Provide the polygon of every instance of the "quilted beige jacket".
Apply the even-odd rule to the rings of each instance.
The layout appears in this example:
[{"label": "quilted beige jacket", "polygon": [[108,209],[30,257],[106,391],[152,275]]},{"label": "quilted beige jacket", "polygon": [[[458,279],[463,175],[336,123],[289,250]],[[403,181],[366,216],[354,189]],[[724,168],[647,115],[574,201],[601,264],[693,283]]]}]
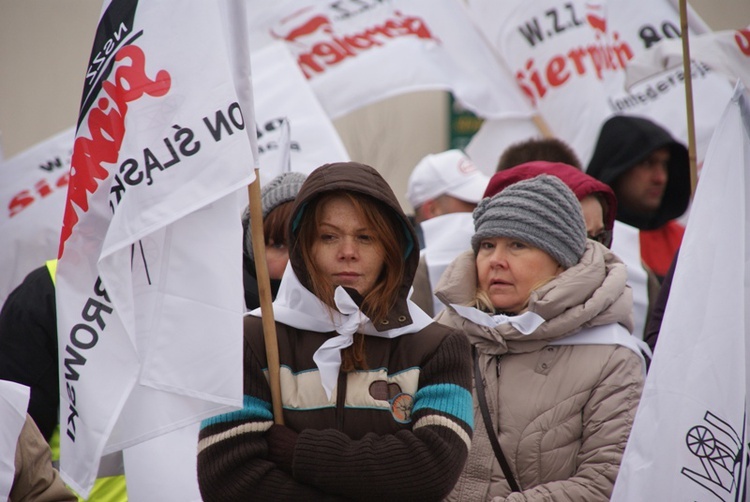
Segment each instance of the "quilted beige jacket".
[{"label": "quilted beige jacket", "polygon": [[10,502],[77,502],[77,498],[64,484],[58,472],[52,465],[49,446],[30,416],[27,415],[26,420],[19,437],[15,454],[15,471],[13,483],[8,500]]},{"label": "quilted beige jacket", "polygon": [[[632,331],[632,295],[626,284],[626,266],[605,247],[590,240],[581,261],[532,293],[528,309],[541,315],[546,321],[530,335],[523,335],[508,324],[493,328],[480,326],[460,317],[450,306],[437,317],[438,322],[461,329],[477,348],[494,428],[506,457],[523,492],[512,494],[491,447],[475,397],[475,425],[474,440],[465,469],[448,500],[508,502],[531,501],[607,501],[611,494],[643,386],[643,367],[640,357],[630,349],[616,345],[547,345],[551,341],[575,334],[582,328],[617,323]],[[473,252],[467,252],[456,259],[441,279],[435,294],[446,304],[469,305],[476,287],[476,271]]]}]

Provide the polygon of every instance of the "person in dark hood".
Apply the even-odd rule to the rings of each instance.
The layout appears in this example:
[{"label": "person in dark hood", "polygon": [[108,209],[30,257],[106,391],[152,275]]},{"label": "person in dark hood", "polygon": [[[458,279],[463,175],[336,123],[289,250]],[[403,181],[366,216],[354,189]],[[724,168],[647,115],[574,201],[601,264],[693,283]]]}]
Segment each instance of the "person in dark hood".
[{"label": "person in dark hood", "polygon": [[[263,220],[263,230],[266,252],[266,259],[270,281],[272,299],[276,296],[284,270],[288,261],[288,250],[286,233],[293,203],[296,196],[306,178],[305,174],[294,172],[286,172],[273,179],[261,189],[261,204]],[[246,208],[242,216],[243,234],[243,281],[246,309],[251,310],[260,307],[260,302],[253,250],[249,208]]]},{"label": "person in dark hood", "polygon": [[220,500],[441,500],[452,490],[467,457],[473,428],[471,386],[471,356],[468,342],[460,331],[437,325],[407,297],[420,255],[416,236],[390,187],[374,168],[353,162],[322,165],[308,176],[295,200],[288,232],[290,264],[286,269],[274,305],[280,359],[283,425],[274,424],[260,309],[245,318],[244,409],[203,421],[198,450],[198,481],[204,501]]},{"label": "person in dark hood", "polygon": [[607,120],[602,127],[587,173],[612,187],[617,197],[618,207],[617,219],[640,230],[641,256],[645,264],[661,278],[665,275],[681,242],[684,228],[674,220],[682,215],[688,208],[691,190],[687,149],[670,135],[668,131],[650,120],[641,117],[617,115]]}]

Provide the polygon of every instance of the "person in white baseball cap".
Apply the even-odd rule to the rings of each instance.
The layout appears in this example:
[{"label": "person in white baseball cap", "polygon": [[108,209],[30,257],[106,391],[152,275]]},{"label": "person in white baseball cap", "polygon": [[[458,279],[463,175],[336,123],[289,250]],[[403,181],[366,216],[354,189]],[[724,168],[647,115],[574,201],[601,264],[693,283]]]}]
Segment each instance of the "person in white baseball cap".
[{"label": "person in white baseball cap", "polygon": [[470,240],[473,233],[472,212],[482,198],[490,180],[462,151],[454,149],[424,157],[413,170],[407,184],[407,198],[415,211],[414,218],[418,233],[424,244],[419,265],[413,284],[414,291],[411,300],[433,317],[445,307],[433,294],[432,289],[449,263],[461,252],[471,248]]},{"label": "person in white baseball cap", "polygon": [[415,211],[415,222],[420,223],[440,215],[461,212],[471,212],[481,199],[489,181],[489,177],[483,174],[462,151],[454,149],[439,153],[427,155],[416,165],[409,178],[407,186],[407,198]]}]

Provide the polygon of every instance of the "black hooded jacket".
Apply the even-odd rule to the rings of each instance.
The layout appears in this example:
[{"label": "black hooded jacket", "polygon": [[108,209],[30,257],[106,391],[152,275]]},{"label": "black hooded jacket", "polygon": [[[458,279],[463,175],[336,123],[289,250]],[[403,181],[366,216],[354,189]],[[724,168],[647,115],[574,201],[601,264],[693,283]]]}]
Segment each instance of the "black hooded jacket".
[{"label": "black hooded jacket", "polygon": [[673,138],[664,128],[645,118],[632,116],[617,115],[612,117],[605,122],[601,129],[594,153],[587,169],[587,174],[613,187],[618,177],[646,159],[655,150],[666,147],[670,152],[668,167],[668,180],[661,206],[654,215],[648,218],[630,213],[623,204],[618,204],[617,220],[643,230],[653,230],[682,215],[687,209],[690,198],[690,179],[688,154],[687,149]]}]

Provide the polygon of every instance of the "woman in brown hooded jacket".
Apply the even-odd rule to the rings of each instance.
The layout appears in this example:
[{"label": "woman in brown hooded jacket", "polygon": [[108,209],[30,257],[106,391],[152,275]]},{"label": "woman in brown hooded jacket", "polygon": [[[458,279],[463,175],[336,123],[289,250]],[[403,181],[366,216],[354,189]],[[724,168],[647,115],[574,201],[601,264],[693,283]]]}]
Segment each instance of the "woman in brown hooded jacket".
[{"label": "woman in brown hooded jacket", "polygon": [[473,423],[470,387],[471,358],[468,342],[459,332],[435,323],[407,299],[418,260],[416,236],[387,182],[371,167],[350,162],[324,165],[309,174],[294,202],[288,237],[290,259],[273,306],[279,347],[284,426],[273,424],[260,310],[254,311],[245,320],[244,409],[203,421],[198,454],[198,481],[204,500],[440,500],[448,494],[457,480],[467,456]]}]

